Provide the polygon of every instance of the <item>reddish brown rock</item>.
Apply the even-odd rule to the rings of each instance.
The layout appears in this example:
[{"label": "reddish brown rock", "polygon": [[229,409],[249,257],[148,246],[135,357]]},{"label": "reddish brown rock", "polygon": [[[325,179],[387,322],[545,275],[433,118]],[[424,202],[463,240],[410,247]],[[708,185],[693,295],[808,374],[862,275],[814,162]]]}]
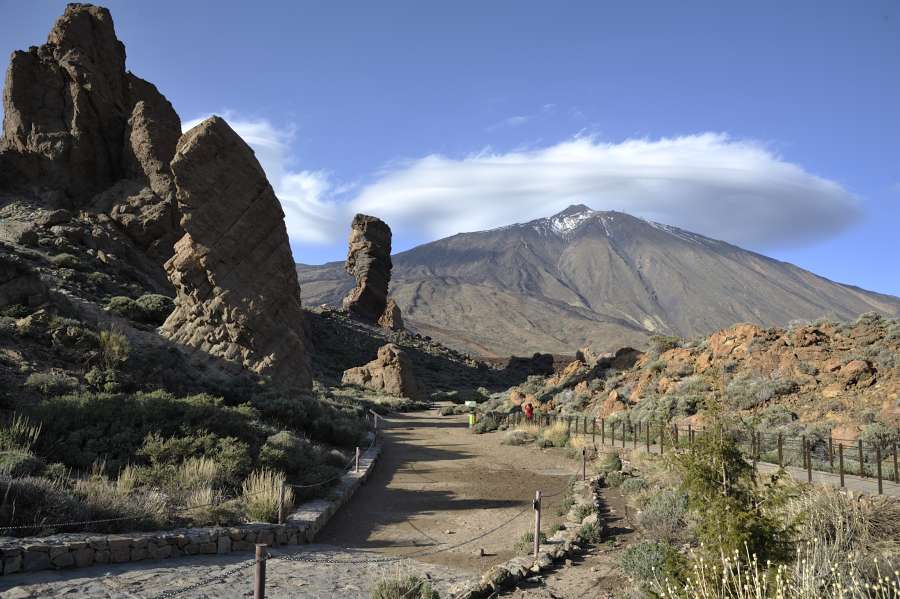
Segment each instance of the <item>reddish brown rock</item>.
[{"label": "reddish brown rock", "polygon": [[356,286],[343,300],[343,306],[352,314],[371,323],[376,323],[384,315],[388,302],[387,298],[392,266],[391,257],[391,231],[387,224],[375,217],[358,213],[353,219],[345,270],[356,278]]},{"label": "reddish brown rock", "polygon": [[384,328],[394,331],[398,331],[404,328],[401,311],[399,307],[396,303],[393,298],[389,298],[385,309],[382,315],[378,320],[378,324]]},{"label": "reddish brown rock", "polygon": [[169,102],[152,85],[125,70],[125,46],[117,39],[111,16],[106,8],[82,4],[70,4],[51,30],[46,44],[12,54],[5,81],[3,135],[0,146],[4,185],[34,189],[55,202],[76,209],[90,206],[108,212],[140,246],[163,259],[171,255],[171,245],[180,235],[169,166],[180,134],[180,120]]},{"label": "reddish brown rock", "polygon": [[418,382],[414,374],[412,363],[403,350],[395,344],[388,344],[379,348],[376,359],[364,365],[346,370],[342,377],[342,383],[355,385],[385,394],[416,399],[423,399],[425,394],[424,388]]},{"label": "reddish brown rock", "polygon": [[175,254],[166,264],[166,269],[177,292],[175,309],[162,327],[163,334],[180,343],[272,378],[275,382],[292,387],[308,388],[312,383],[300,301],[300,292],[281,207],[251,149],[220,117],[212,117],[185,134],[180,141],[172,165],[185,235],[176,245]]}]

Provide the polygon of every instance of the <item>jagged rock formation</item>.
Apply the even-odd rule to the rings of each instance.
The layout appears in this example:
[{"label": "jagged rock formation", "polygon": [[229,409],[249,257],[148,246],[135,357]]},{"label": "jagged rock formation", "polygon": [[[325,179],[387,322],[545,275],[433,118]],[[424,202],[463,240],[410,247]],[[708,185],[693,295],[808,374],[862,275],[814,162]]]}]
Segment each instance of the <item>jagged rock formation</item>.
[{"label": "jagged rock formation", "polygon": [[54,205],[78,209],[90,207],[108,212],[142,248],[163,259],[171,254],[171,245],[179,236],[170,168],[180,130],[180,119],[164,96],[152,85],[125,70],[125,46],[117,39],[111,16],[106,8],[70,3],[51,31],[45,45],[13,53],[5,81],[3,135],[0,145],[0,186],[30,191]]},{"label": "jagged rock formation", "polygon": [[393,298],[388,298],[387,304],[382,315],[378,320],[378,324],[384,328],[394,331],[399,331],[404,329],[401,311]]},{"label": "jagged rock formation", "polygon": [[366,321],[373,323],[380,322],[384,316],[385,325],[392,329],[398,321],[401,329],[403,320],[399,318],[399,309],[394,302],[390,314],[385,314],[388,304],[388,291],[392,268],[391,255],[391,231],[387,224],[375,217],[358,213],[353,219],[345,270],[355,278],[356,286],[343,299],[343,306],[352,314]]},{"label": "jagged rock formation", "polygon": [[364,365],[346,370],[343,374],[342,383],[355,385],[390,395],[406,397],[413,399],[423,399],[426,392],[414,376],[412,363],[404,351],[396,344],[390,343],[381,347],[378,351],[376,359]]},{"label": "jagged rock formation", "polygon": [[309,389],[311,376],[300,301],[300,294],[281,207],[251,149],[220,117],[211,117],[181,137],[171,167],[174,174],[182,226],[186,233],[176,244],[175,254],[166,264],[166,270],[177,291],[176,308],[162,327],[163,334],[176,341],[273,378],[277,383]]}]

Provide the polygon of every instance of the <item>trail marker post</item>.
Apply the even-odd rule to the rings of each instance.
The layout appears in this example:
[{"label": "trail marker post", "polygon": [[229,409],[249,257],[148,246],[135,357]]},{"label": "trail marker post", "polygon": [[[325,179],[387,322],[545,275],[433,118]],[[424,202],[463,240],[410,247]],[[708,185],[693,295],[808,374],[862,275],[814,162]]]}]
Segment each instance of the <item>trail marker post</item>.
[{"label": "trail marker post", "polygon": [[808,483],[812,483],[812,476],[811,453],[811,445],[804,441],[805,447],[806,458],[807,470],[807,475]]},{"label": "trail marker post", "polygon": [[830,468],[830,472],[833,473],[834,471],[834,459],[833,442],[833,438],[830,433],[828,443],[828,451]]},{"label": "trail marker post", "polygon": [[254,582],[254,599],[265,599],[266,559],[266,551],[267,545],[258,543],[255,547],[255,556],[256,560]]},{"label": "trail marker post", "polygon": [[859,476],[865,479],[864,460],[863,443],[861,439],[859,439],[858,442],[859,466]]},{"label": "trail marker post", "polygon": [[284,508],[286,487],[286,483],[282,480],[279,491],[278,516],[278,524],[280,525],[284,523]]},{"label": "trail marker post", "polygon": [[535,560],[537,560],[539,551],[540,541],[541,511],[541,491],[537,490],[535,493],[535,498],[533,502],[533,505],[535,513],[534,535],[533,548],[533,556]]},{"label": "trail marker post", "polygon": [[355,461],[355,472],[359,473],[360,461],[360,448],[356,446]]}]

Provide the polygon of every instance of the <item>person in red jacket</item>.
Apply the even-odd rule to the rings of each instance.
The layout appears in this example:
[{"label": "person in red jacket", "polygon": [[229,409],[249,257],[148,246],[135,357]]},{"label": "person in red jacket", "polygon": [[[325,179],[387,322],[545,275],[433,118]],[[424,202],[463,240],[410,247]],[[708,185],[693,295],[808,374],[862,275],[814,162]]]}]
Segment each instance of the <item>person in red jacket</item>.
[{"label": "person in red jacket", "polygon": [[523,405],[523,411],[527,420],[530,421],[533,419],[534,411],[533,405],[531,403],[527,403]]}]

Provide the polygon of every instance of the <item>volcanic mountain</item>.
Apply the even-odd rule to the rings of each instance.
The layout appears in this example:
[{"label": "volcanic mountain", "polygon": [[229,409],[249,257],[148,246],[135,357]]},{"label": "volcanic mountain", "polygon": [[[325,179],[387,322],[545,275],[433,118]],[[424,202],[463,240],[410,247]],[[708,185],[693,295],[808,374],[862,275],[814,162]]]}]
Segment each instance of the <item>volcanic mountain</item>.
[{"label": "volcanic mountain", "polygon": [[[598,351],[609,351],[625,345],[642,347],[651,335],[698,336],[744,321],[765,326],[785,325],[792,320],[826,316],[848,319],[870,310],[893,316],[900,314],[900,298],[830,281],[798,267],[714,239],[619,212],[592,210],[584,205],[573,205],[554,216],[486,231],[456,234],[395,255],[390,294],[399,304],[408,327],[478,356],[522,355],[537,351],[570,354],[578,347],[589,346]],[[317,266],[297,265],[304,305],[339,304],[353,284],[353,279],[343,271],[343,263],[335,262]]]}]

